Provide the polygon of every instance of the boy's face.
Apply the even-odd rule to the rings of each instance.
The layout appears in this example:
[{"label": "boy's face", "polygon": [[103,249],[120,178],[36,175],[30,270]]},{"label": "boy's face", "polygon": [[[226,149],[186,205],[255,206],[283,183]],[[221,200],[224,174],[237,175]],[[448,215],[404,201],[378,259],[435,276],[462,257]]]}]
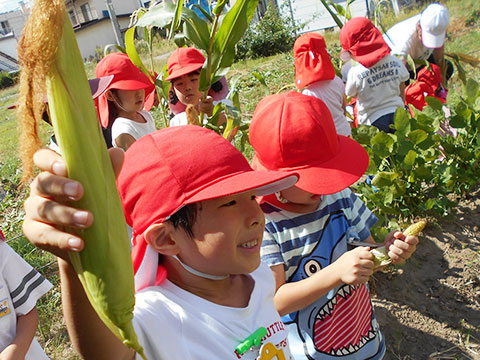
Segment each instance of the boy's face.
[{"label": "boy's face", "polygon": [[145,97],[145,89],[133,90],[122,90],[118,89],[113,93],[111,94],[121,106],[128,112],[137,112],[141,111],[144,107]]},{"label": "boy's face", "polygon": [[197,72],[193,72],[174,79],[173,84],[176,96],[177,96],[180,102],[186,105],[198,105],[202,97],[203,93],[198,91],[199,83],[199,75]]},{"label": "boy's face", "polygon": [[315,211],[319,205],[322,200],[322,196],[317,194],[313,194],[303,190],[295,186],[289,188],[281,191],[281,196],[285,199],[290,203],[296,206],[297,209],[303,212],[308,212]]},{"label": "boy's face", "polygon": [[[183,232],[179,241],[180,249],[179,255],[183,262],[201,272],[214,275],[237,274],[247,274],[255,270],[260,265],[260,248],[263,237],[265,218],[256,200],[254,190],[200,202],[196,221],[193,227],[193,239]],[[176,232],[183,231],[177,228]]]}]

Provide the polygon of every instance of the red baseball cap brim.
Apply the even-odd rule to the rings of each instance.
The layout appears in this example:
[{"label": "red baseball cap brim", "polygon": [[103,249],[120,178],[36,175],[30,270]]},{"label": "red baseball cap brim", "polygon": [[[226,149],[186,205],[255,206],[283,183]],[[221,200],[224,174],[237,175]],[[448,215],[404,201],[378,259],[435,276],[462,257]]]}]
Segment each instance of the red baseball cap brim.
[{"label": "red baseball cap brim", "polygon": [[[338,153],[333,157],[327,161],[316,163],[275,169],[273,170],[292,172],[298,173],[300,177],[295,186],[310,193],[325,195],[332,194],[343,190],[357,181],[365,172],[368,167],[369,162],[369,158],[367,153],[360,144],[349,138],[338,134],[339,149]],[[271,170],[264,166],[255,155],[252,161],[252,168],[259,170]]]},{"label": "red baseball cap brim", "polygon": [[181,67],[183,68],[178,68],[172,71],[171,74],[165,79],[169,81],[187,74],[201,69],[203,65],[203,63],[201,64],[192,64]]}]

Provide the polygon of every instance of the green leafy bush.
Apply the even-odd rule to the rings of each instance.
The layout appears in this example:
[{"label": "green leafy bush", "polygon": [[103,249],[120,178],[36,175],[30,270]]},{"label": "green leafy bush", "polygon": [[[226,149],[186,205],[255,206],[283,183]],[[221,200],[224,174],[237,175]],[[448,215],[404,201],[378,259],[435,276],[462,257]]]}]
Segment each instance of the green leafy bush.
[{"label": "green leafy bush", "polygon": [[2,89],[7,88],[16,84],[18,79],[18,72],[9,72],[11,73],[5,72],[0,72],[0,89]]},{"label": "green leafy bush", "polygon": [[359,183],[356,187],[356,191],[373,211],[379,216],[379,227],[376,231],[385,232],[410,218],[418,216],[424,217],[429,214],[435,216],[444,216],[458,203],[452,199],[452,193],[462,198],[479,184],[480,172],[480,86],[470,78],[463,86],[463,95],[451,95],[448,100],[448,106],[451,112],[450,126],[459,133],[455,136],[441,129],[445,119],[443,104],[435,98],[427,98],[428,105],[421,111],[415,111],[412,118],[406,110],[398,109],[395,116],[395,134],[384,133],[371,126],[361,126],[353,131],[354,138],[365,147],[371,158],[367,174],[376,174],[372,181],[373,187],[365,183]]},{"label": "green leafy bush", "polygon": [[273,7],[269,3],[266,13],[259,22],[250,25],[241,40],[237,43],[236,50],[236,59],[239,60],[249,58],[254,58],[265,57],[285,52],[291,51],[296,38],[296,32],[300,30],[304,26],[297,26],[293,24],[290,18],[281,14],[278,9]]}]

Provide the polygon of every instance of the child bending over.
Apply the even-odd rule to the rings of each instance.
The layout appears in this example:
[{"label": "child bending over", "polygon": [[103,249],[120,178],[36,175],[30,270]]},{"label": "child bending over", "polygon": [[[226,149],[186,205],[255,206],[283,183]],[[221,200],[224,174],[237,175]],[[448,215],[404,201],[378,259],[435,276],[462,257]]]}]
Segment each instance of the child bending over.
[{"label": "child bending over", "polygon": [[302,93],[306,95],[314,96],[324,101],[331,113],[334,121],[337,133],[346,136],[351,136],[351,128],[347,120],[345,112],[346,103],[345,98],[345,86],[342,80],[337,76],[326,47],[324,38],[319,33],[307,33],[300,36],[295,42],[294,46],[295,68],[295,81],[297,88],[303,89]]},{"label": "child bending over", "polygon": [[[385,353],[385,341],[374,315],[368,291],[367,282],[374,271],[373,255],[369,251],[369,247],[360,246],[352,250],[348,249],[348,240],[355,238],[374,244],[370,231],[377,219],[359,198],[348,187],[359,179],[368,166],[368,155],[361,145],[347,137],[337,134],[329,110],[321,100],[295,92],[268,96],[259,103],[254,113],[250,128],[250,142],[255,151],[253,168],[275,171],[296,172],[301,176],[296,185],[264,197],[261,205],[266,217],[266,225],[262,247],[262,261],[269,265],[274,273],[277,289],[274,302],[289,330],[289,341],[294,359],[381,359]],[[385,245],[394,264],[401,263],[410,257],[415,250],[418,238],[395,232],[385,238]]]},{"label": "child bending over", "polygon": [[37,300],[53,287],[48,281],[25,261],[6,243],[2,233],[0,230],[0,359],[5,360],[42,360],[48,358],[35,337],[39,319],[36,304]]},{"label": "child bending over", "polygon": [[[260,265],[260,250],[264,228],[264,215],[256,200],[256,195],[264,195],[293,185],[298,178],[294,173],[254,171],[240,152],[218,134],[198,126],[187,125],[159,130],[136,141],[125,154],[125,160],[117,181],[128,224],[133,227],[133,260],[135,272],[136,302],[133,322],[140,342],[148,359],[256,359],[263,353],[277,353],[279,359],[290,359],[286,330],[273,303],[275,288],[272,272],[264,265]],[[26,235],[34,244],[58,255],[65,317],[71,338],[78,351],[86,358],[133,359],[135,354],[121,343],[101,322],[90,305],[68,258],[67,251],[82,251],[82,239],[53,227],[61,225],[84,228],[94,221],[90,213],[56,202],[67,197],[64,189],[77,189],[69,194],[70,199],[78,199],[84,193],[81,184],[66,178],[65,164],[59,156],[47,150],[41,150],[36,157],[36,163],[44,172],[33,181],[31,194],[25,203],[26,217],[23,228]],[[266,328],[258,344],[243,350],[236,347],[260,327]]]}]

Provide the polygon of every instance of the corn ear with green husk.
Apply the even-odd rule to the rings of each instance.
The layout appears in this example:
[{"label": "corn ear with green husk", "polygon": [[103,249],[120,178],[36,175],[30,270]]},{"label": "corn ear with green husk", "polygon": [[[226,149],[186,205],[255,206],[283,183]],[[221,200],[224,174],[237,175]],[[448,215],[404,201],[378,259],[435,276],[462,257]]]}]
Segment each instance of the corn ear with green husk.
[{"label": "corn ear with green husk", "polygon": [[371,252],[374,257],[373,262],[374,260],[374,268],[376,268],[390,264],[392,261],[388,254],[388,252],[385,246],[381,246],[383,247],[374,248],[369,251]]},{"label": "corn ear with green husk", "polygon": [[70,252],[70,258],[91,304],[101,319],[117,337],[144,357],[143,350],[139,344],[132,323],[135,299],[133,267],[130,255],[130,247],[125,220],[120,199],[116,188],[115,177],[101,131],[82,60],[73,30],[65,9],[64,0],[36,0],[20,42],[18,51],[22,66],[20,80],[20,97],[18,115],[21,125],[22,158],[25,171],[24,180],[32,173],[32,156],[38,143],[37,124],[41,116],[47,93],[50,118],[62,153],[67,165],[69,177],[82,183],[85,189],[85,195],[75,206],[92,211],[95,221],[89,229],[73,231],[85,240],[84,250],[78,253]]}]

